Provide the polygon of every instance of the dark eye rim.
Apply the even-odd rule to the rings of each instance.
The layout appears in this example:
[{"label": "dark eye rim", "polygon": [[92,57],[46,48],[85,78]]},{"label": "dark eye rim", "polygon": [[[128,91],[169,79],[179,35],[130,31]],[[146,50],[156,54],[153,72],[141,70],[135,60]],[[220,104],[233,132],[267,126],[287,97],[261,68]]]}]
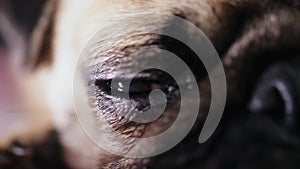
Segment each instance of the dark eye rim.
[{"label": "dark eye rim", "polygon": [[[124,91],[119,91],[125,93],[125,92],[129,93],[130,96],[134,98],[135,96],[137,97],[142,96],[149,95],[151,91],[156,89],[161,90],[168,96],[169,95],[175,92],[174,96],[179,94],[178,93],[179,87],[174,78],[173,78],[168,74],[167,73],[167,77],[163,74],[164,72],[160,70],[154,69],[150,71],[149,70],[145,70],[143,71],[144,73],[139,74],[138,77],[133,78],[130,84],[129,89],[125,89]],[[112,81],[119,81],[121,82],[129,79],[123,78],[117,78],[113,79],[95,79],[95,84],[102,93],[109,95],[111,95],[111,90],[114,89],[114,91],[118,91],[117,89],[118,87],[112,85]]]}]

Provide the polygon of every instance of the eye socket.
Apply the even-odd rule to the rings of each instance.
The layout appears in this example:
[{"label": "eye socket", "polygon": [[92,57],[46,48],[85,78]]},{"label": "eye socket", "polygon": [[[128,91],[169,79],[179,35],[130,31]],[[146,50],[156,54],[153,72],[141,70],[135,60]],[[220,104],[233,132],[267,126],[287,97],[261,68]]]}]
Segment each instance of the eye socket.
[{"label": "eye socket", "polygon": [[[135,107],[139,110],[146,110],[150,108],[149,95],[152,91],[156,89],[160,90],[164,92],[167,98],[168,102],[173,100],[177,100],[180,95],[179,88],[175,80],[172,76],[165,72],[161,70],[155,69],[149,69],[141,72],[136,75],[132,80],[127,90],[122,83],[122,81],[127,80],[126,77],[117,77],[113,80],[118,82],[114,85],[112,85],[112,79],[99,79],[95,80],[95,84],[103,95],[114,97],[120,97],[125,93],[129,93],[130,100],[134,101]],[[112,90],[116,91],[121,94],[117,96],[111,96],[111,92]]]}]

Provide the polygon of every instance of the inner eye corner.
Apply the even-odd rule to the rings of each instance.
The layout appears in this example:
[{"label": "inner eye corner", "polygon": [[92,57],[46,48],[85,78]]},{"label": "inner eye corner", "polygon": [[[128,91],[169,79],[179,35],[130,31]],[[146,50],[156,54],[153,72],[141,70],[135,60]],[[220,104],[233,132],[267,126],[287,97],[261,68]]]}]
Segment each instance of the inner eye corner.
[{"label": "inner eye corner", "polygon": [[94,83],[97,88],[98,86],[98,88],[100,91],[105,93],[109,95],[111,94],[111,85],[112,79],[95,79],[95,82]]}]

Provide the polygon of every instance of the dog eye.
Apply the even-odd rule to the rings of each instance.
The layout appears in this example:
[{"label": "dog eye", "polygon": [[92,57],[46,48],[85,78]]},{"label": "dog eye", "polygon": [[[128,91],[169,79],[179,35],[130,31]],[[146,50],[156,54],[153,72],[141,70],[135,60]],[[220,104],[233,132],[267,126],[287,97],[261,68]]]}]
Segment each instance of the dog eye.
[{"label": "dog eye", "polygon": [[[119,98],[123,99],[126,97],[121,97],[129,94],[130,99],[138,110],[147,110],[150,106],[149,100],[149,95],[152,91],[157,89],[163,91],[166,96],[168,101],[175,100],[180,94],[178,85],[172,77],[167,73],[163,71],[155,69],[151,69],[149,70],[145,70],[137,74],[130,82],[129,86],[125,87],[123,82],[130,80],[125,77],[116,77],[113,79],[99,79],[95,80],[95,84],[98,88],[100,93],[102,93],[102,97],[106,97]],[[114,95],[112,95],[112,91],[115,91]],[[112,83],[113,80],[116,83]]]}]

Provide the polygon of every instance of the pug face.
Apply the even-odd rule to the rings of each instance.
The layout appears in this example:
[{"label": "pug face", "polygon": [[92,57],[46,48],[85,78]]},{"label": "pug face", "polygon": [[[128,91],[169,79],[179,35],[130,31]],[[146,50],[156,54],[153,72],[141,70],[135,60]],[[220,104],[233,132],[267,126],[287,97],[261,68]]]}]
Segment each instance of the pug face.
[{"label": "pug face", "polygon": [[[17,93],[8,106],[21,105],[19,109],[13,111],[21,122],[17,121],[19,127],[3,135],[3,148],[13,140],[20,142],[26,147],[33,147],[33,152],[42,150],[35,147],[50,140],[47,136],[51,130],[55,130],[54,143],[57,151],[49,151],[39,157],[61,162],[59,167],[76,169],[91,168],[125,168],[171,168],[295,168],[299,165],[298,100],[299,94],[298,87],[300,82],[297,76],[299,71],[298,44],[300,40],[300,9],[297,1],[213,0],[201,1],[195,0],[161,1],[93,0],[87,1],[75,0],[49,1],[44,2],[36,20],[29,29],[22,28],[18,17],[5,11],[0,15],[5,26],[1,26],[2,39],[3,49],[10,59],[5,59],[7,67],[5,77],[13,77],[14,80],[5,80]],[[176,118],[176,113],[180,106],[180,96],[173,78],[159,70],[144,70],[131,84],[131,99],[119,104],[118,109],[111,106],[117,98],[111,97],[111,80],[125,78],[131,74],[133,65],[139,64],[138,59],[133,55],[137,50],[150,49],[163,49],[174,53],[188,65],[197,81],[201,103],[195,125],[185,139],[169,151],[160,155],[148,158],[131,158],[118,156],[104,150],[93,142],[84,131],[77,118],[73,95],[73,84],[79,82],[81,95],[80,102],[86,116],[82,120],[89,122],[87,127],[95,129],[110,127],[115,129],[105,133],[94,131],[101,137],[110,137],[116,131],[130,137],[140,138],[158,134],[170,127]],[[225,71],[227,84],[227,101],[223,117],[218,128],[211,138],[203,144],[198,143],[199,134],[207,116],[211,99],[211,86],[207,72],[195,54],[183,43],[174,39],[160,35],[146,34],[131,36],[141,32],[162,31],[167,27],[171,26],[175,17],[179,17],[192,23],[207,36],[218,53]],[[154,122],[146,124],[134,123],[118,116],[118,112],[128,112],[128,104],[133,101],[136,109],[143,110],[149,109],[148,94],[155,89],[165,90],[168,102],[164,115]],[[98,54],[86,55],[82,58],[84,65],[78,67],[78,59],[89,40],[97,31],[105,35],[90,49]],[[156,18],[149,24],[142,24],[146,17],[140,13],[155,13],[166,14],[167,17]],[[132,149],[134,143],[118,140],[117,148]],[[79,70],[81,72],[93,72],[84,75],[83,79],[74,82],[74,73]],[[32,167],[46,167],[31,158],[25,158],[34,162],[20,163]],[[141,59],[159,60],[158,52],[154,52]],[[193,40],[193,33],[183,27],[183,35]],[[130,20],[134,16],[133,25],[122,24],[122,20]],[[61,154],[61,159],[48,157],[55,153]],[[124,60],[129,64],[123,67],[117,64]],[[98,120],[107,121],[108,123],[93,123]],[[14,51],[13,48],[24,49],[19,52]],[[186,106],[195,103],[191,99]],[[7,113],[3,111],[3,117],[8,117]],[[17,37],[19,43],[13,43]]]}]

